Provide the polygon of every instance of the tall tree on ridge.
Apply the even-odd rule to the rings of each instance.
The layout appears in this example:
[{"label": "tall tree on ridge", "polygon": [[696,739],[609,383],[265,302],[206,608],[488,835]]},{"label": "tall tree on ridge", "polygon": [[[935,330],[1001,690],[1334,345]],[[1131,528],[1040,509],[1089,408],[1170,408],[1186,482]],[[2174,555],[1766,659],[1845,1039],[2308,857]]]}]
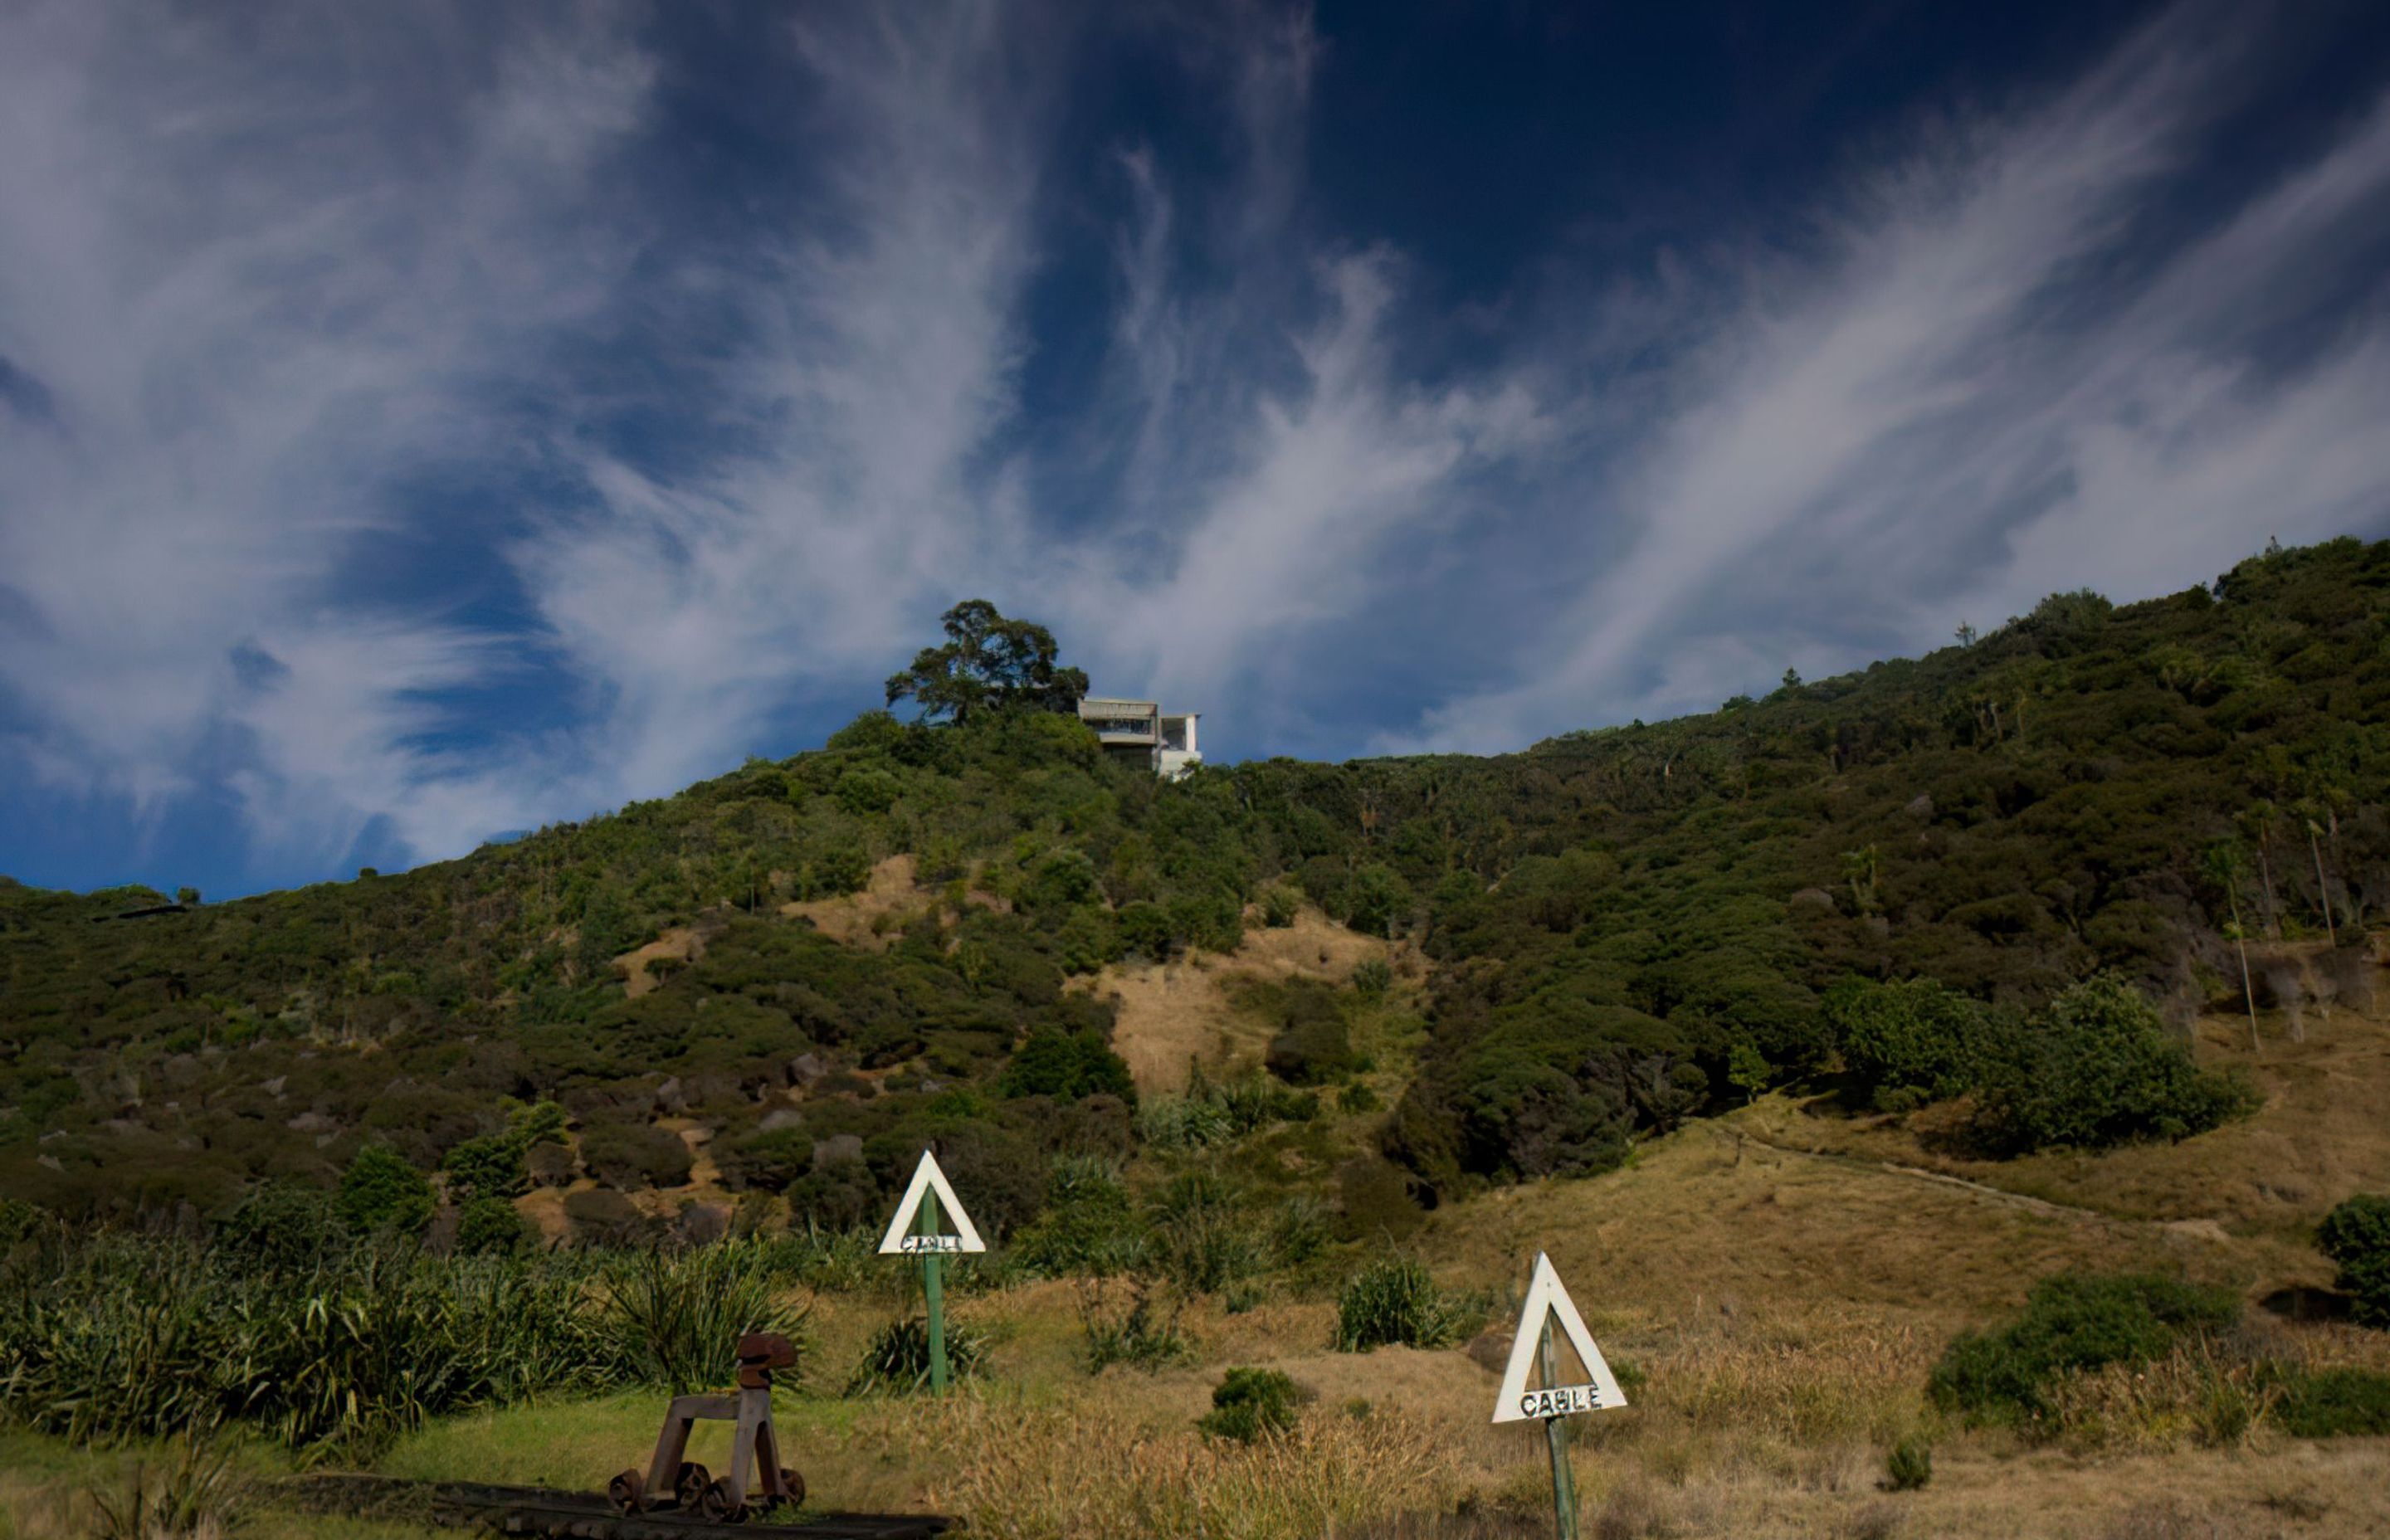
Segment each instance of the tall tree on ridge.
[{"label": "tall tree on ridge", "polygon": [[970,598],[954,606],[941,618],[947,642],[919,650],[911,666],[886,680],[886,699],[890,707],[909,697],[919,706],[923,720],[946,719],[958,724],[1009,705],[1070,713],[1086,693],[1088,682],[1081,669],[1056,667],[1056,641],[1045,626],[1006,617],[989,601]]}]

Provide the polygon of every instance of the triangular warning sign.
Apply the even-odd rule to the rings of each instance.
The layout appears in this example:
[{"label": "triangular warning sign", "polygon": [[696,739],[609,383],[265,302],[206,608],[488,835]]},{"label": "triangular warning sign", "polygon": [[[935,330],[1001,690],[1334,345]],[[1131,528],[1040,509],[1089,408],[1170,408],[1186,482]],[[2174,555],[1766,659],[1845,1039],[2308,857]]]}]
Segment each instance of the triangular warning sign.
[{"label": "triangular warning sign", "polygon": [[[979,1253],[986,1248],[930,1150],[926,1149],[878,1251],[883,1254]],[[936,1193],[939,1217],[952,1225],[956,1233],[923,1235],[911,1234],[926,1192]]]},{"label": "triangular warning sign", "polygon": [[[1626,1400],[1547,1255],[1538,1253],[1492,1419],[1496,1423],[1549,1418],[1624,1406]],[[1555,1349],[1572,1349],[1589,1378],[1586,1383],[1549,1383],[1531,1390],[1529,1377],[1537,1365],[1547,1324],[1556,1332]]]}]

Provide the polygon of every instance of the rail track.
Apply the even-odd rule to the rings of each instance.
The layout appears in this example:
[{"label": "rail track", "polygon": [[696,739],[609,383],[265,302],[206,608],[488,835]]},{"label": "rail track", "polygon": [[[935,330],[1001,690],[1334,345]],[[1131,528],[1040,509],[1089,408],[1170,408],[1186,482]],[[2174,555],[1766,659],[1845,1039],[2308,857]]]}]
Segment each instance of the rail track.
[{"label": "rail track", "polygon": [[507,1534],[568,1540],[924,1540],[962,1531],[962,1521],[937,1515],[806,1514],[801,1510],[787,1519],[769,1512],[738,1522],[716,1521],[666,1505],[634,1515],[622,1514],[600,1494],[478,1483],[421,1482],[378,1476],[321,1474],[295,1479],[287,1490],[292,1501],[316,1510],[457,1527],[484,1528]]}]

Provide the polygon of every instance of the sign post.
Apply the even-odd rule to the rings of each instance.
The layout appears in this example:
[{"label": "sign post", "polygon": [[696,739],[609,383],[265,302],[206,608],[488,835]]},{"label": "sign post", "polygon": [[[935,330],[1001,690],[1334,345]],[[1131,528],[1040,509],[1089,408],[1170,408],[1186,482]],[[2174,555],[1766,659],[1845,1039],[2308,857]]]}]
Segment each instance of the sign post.
[{"label": "sign post", "polygon": [[[926,1149],[879,1248],[880,1254],[915,1255],[922,1261],[931,1381],[933,1393],[944,1394],[949,1377],[943,1314],[942,1265],[944,1255],[984,1252],[984,1244],[932,1154]],[[942,1215],[952,1218],[954,1234],[941,1230]]]},{"label": "sign post", "polygon": [[[934,1250],[922,1253],[923,1275],[932,1389],[934,1394],[944,1395],[948,1378],[942,1292],[942,1256]],[[926,1194],[922,1209],[920,1235],[938,1235],[938,1201],[934,1193]]]},{"label": "sign post", "polygon": [[[1551,1463],[1558,1540],[1574,1540],[1577,1532],[1575,1501],[1564,1418],[1594,1410],[1624,1407],[1626,1400],[1547,1256],[1538,1253],[1492,1419],[1496,1423],[1536,1419],[1544,1421]],[[1587,1374],[1584,1383],[1563,1382],[1559,1348],[1563,1337]],[[1529,1373],[1540,1369],[1541,1388],[1529,1389]]]}]

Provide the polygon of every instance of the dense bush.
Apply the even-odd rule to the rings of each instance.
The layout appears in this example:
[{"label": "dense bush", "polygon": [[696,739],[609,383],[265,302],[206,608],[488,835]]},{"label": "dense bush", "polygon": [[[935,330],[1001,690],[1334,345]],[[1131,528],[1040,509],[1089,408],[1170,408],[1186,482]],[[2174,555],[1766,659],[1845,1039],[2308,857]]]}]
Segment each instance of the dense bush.
[{"label": "dense bush", "polygon": [[1882,1107],[1895,1107],[1903,1097],[1943,1098],[1960,1095],[1976,1080],[1984,1046],[1984,1014],[1980,1005],[1928,978],[1892,983],[1850,980],[1826,993],[1823,1011],[1846,1068]]},{"label": "dense bush", "polygon": [[385,1231],[409,1236],[418,1235],[429,1226],[435,1210],[434,1195],[428,1180],[386,1144],[374,1143],[360,1149],[341,1180],[336,1211],[350,1231],[365,1234]]},{"label": "dense bush", "polygon": [[2360,1193],[2343,1201],[2329,1213],[2319,1228],[2319,1244],[2338,1267],[2338,1285],[2351,1295],[2353,1318],[2369,1326],[2390,1328],[2390,1197]]},{"label": "dense bush", "polygon": [[1067,1102],[1095,1095],[1110,1095],[1133,1102],[1137,1094],[1126,1064],[1094,1030],[1066,1033],[1047,1028],[1032,1033],[1013,1054],[1000,1079],[999,1089],[1008,1097],[1045,1096]]},{"label": "dense bush", "polygon": [[[1117,958],[1235,945],[1249,900],[1265,924],[1291,918],[1297,889],[1354,927],[1411,937],[1430,961],[1420,1075],[1396,1106],[1383,1145],[1427,1193],[1618,1162],[1637,1139],[1824,1067],[1837,1029],[1818,991],[1840,978],[1935,980],[1951,998],[1986,1002],[1986,1138],[2000,1148],[2167,1136],[2206,1125],[2233,1099],[2131,1033],[2080,1063],[2058,1032],[2011,1019],[2105,968],[2184,1007],[2233,961],[2226,929],[2260,911],[2289,931],[2313,930],[2390,872],[2390,661],[2375,635],[2390,600],[2390,545],[2343,541],[2260,556],[2183,595],[2113,609],[2070,595],[1975,641],[1677,721],[1565,734],[1520,753],[1222,766],[1169,785],[1113,762],[1067,712],[996,708],[936,727],[867,712],[819,749],[414,871],[176,910],[148,889],[54,893],[0,880],[0,1190],[69,1215],[223,1214],[269,1177],[329,1187],[359,1139],[379,1139],[419,1171],[446,1165],[452,1199],[520,1179],[490,1139],[513,1098],[552,1095],[593,1125],[643,1121],[667,1076],[732,1140],[785,1095],[799,1100],[816,1139],[888,1136],[924,1118],[925,1082],[994,1089],[1014,1043],[1104,1027],[1101,1006],[1062,982]],[[2258,802],[2292,796],[2341,808],[2313,882],[2284,855],[2209,869],[2200,855]],[[882,892],[867,944],[845,945],[775,902],[852,892],[906,853],[930,889]],[[1953,1072],[1913,1035],[1874,1050],[1895,1102]],[[1036,1143],[1065,1125],[1044,1096],[1020,1096],[970,1115]],[[631,999],[613,962],[671,928],[691,943]],[[782,1161],[773,1173],[824,1217],[856,1200],[858,1184]],[[1191,1097],[1151,1121],[1180,1148],[1216,1142],[1223,1105]],[[1333,1039],[1282,1062],[1300,1076],[1338,1057]],[[158,1088],[128,1110],[117,1086]]]},{"label": "dense bush", "polygon": [[2018,1317],[1992,1332],[1966,1332],[1954,1340],[1929,1378],[1928,1393],[1935,1405],[1984,1422],[2032,1422],[2049,1414],[2051,1391],[2062,1378],[2114,1364],[2142,1364],[2162,1356],[2188,1336],[2220,1331],[2238,1321],[2240,1303],[2230,1291],[2142,1275],[2095,1276],[2068,1274],[2047,1278],[2035,1286]]},{"label": "dense bush", "polygon": [[1340,1292],[1334,1346],[1342,1352],[1366,1352],[1381,1344],[1433,1348],[1446,1345],[1459,1335],[1465,1314],[1457,1303],[1436,1285],[1424,1264],[1408,1256],[1388,1256],[1373,1262],[1349,1278]]},{"label": "dense bush", "polygon": [[1045,1209],[1036,1221],[1015,1237],[1011,1252],[1023,1266],[1049,1277],[1101,1277],[1135,1269],[1145,1264],[1151,1237],[1116,1168],[1097,1157],[1078,1156],[1058,1160],[1048,1177]]},{"label": "dense bush", "polygon": [[1981,1127],[1996,1147],[2017,1152],[2058,1146],[2098,1149],[2138,1139],[2179,1139],[2203,1132],[2251,1109],[2254,1096],[2242,1082],[2193,1065],[2186,1046],[2168,1033],[2157,1010],[2137,988],[2114,974],[2103,974],[2062,991],[2049,1007],[1986,1048],[1981,1087]]},{"label": "dense bush", "polygon": [[623,1190],[645,1187],[679,1187],[688,1182],[693,1160],[686,1144],[673,1133],[643,1124],[593,1123],[585,1128],[580,1140],[580,1156],[586,1168],[601,1181]]},{"label": "dense bush", "polygon": [[267,1274],[309,1271],[337,1259],[348,1247],[352,1235],[332,1196],[320,1188],[286,1180],[263,1184],[213,1226],[217,1246]]},{"label": "dense bush", "polygon": [[1243,1004],[1270,1020],[1277,1030],[1267,1047],[1265,1062],[1268,1071],[1281,1080],[1296,1085],[1313,1085],[1341,1078],[1356,1067],[1356,1059],[1343,1006],[1334,990],[1318,981],[1299,980],[1248,989]]},{"label": "dense bush", "polygon": [[453,1249],[460,1256],[508,1254],[521,1251],[534,1244],[534,1232],[510,1201],[497,1197],[477,1196],[467,1200],[459,1210]]},{"label": "dense bush", "polygon": [[614,1337],[603,1328],[580,1270],[570,1258],[443,1259],[388,1238],[302,1272],[261,1273],[244,1250],[101,1234],[61,1241],[0,1279],[0,1413],[32,1427],[78,1438],[155,1436],[226,1422],[247,1424],[295,1447],[334,1441],[367,1445],[450,1411],[622,1384],[626,1368]]},{"label": "dense bush", "polygon": [[1197,1420],[1196,1427],[1207,1437],[1248,1444],[1293,1429],[1302,1405],[1313,1397],[1284,1372],[1251,1367],[1231,1367],[1212,1393],[1212,1410]]}]

